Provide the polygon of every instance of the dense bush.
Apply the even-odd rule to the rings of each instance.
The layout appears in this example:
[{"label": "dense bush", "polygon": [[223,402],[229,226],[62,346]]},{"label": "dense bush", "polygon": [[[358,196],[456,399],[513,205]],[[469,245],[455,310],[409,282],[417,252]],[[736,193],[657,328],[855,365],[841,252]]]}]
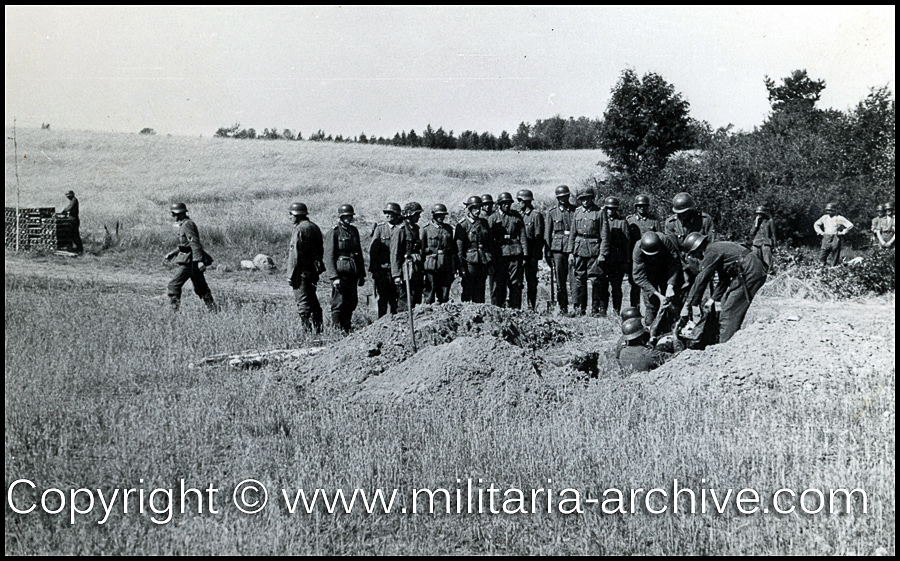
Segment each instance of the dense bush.
[{"label": "dense bush", "polygon": [[782,251],[777,261],[777,276],[787,276],[807,282],[823,296],[838,298],[854,298],[874,294],[882,294],[895,291],[895,250],[872,249],[864,252],[855,259],[848,259],[839,267],[822,268],[817,252],[806,249]]}]

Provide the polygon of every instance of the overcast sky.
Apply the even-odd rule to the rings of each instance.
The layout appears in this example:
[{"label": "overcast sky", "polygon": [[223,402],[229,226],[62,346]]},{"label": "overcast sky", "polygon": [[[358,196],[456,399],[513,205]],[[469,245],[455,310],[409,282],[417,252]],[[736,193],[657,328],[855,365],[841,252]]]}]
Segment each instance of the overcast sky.
[{"label": "overcast sky", "polygon": [[352,7],[5,7],[5,122],[37,127],[44,121],[58,128],[136,132],[145,126],[170,134],[210,135],[219,127],[238,122],[247,127],[301,130],[305,137],[321,128],[331,134],[392,136],[397,130],[422,129],[429,123],[459,132],[466,129],[513,132],[519,123],[557,115],[600,117],[623,68],[659,73],[691,103],[691,115],[717,127],[729,124],[748,130],[762,122],[769,110],[763,76],[780,79],[799,67],[828,83],[819,106],[846,110],[865,97],[870,86],[895,86],[895,7],[885,7]]}]

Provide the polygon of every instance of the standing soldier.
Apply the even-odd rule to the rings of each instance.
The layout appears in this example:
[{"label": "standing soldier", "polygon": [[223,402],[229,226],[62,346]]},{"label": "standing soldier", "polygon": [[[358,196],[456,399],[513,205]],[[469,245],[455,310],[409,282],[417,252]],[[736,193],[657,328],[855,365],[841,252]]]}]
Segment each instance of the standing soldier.
[{"label": "standing soldier", "polygon": [[871,220],[871,231],[873,235],[873,247],[880,248],[884,246],[884,240],[880,238],[879,233],[881,230],[881,224],[885,216],[884,204],[878,204],[875,217]]},{"label": "standing soldier", "polygon": [[421,229],[421,240],[423,251],[424,271],[429,280],[424,301],[428,304],[433,304],[436,300],[440,303],[449,302],[450,290],[454,277],[454,271],[458,269],[456,249],[453,228],[444,222],[448,213],[446,205],[440,204],[435,204],[432,209],[432,222]]},{"label": "standing soldier", "polygon": [[713,274],[717,274],[719,280],[710,298],[706,302],[703,308],[710,309],[713,304],[718,304],[720,329],[719,334],[719,343],[727,342],[741,326],[753,298],[766,281],[767,269],[762,261],[754,252],[739,244],[725,241],[717,242],[710,242],[708,236],[695,232],[687,236],[682,245],[682,250],[700,261],[700,271],[692,287],[681,313],[682,317],[690,316],[691,308],[701,305],[704,292],[712,279]]},{"label": "standing soldier", "polygon": [[876,236],[884,249],[891,249],[895,247],[895,234],[894,211],[894,202],[889,202],[882,205],[884,211],[884,215],[880,224],[880,228]]},{"label": "standing soldier", "polygon": [[828,266],[836,266],[840,264],[841,246],[841,237],[853,228],[853,224],[843,216],[837,215],[837,205],[833,203],[828,203],[825,207],[825,214],[814,223],[814,229],[817,234],[822,237],[820,257],[823,267]]},{"label": "standing soldier", "polygon": [[397,313],[398,295],[391,277],[390,262],[390,244],[392,233],[402,223],[400,204],[388,202],[383,211],[387,221],[376,225],[373,231],[369,251],[370,260],[369,268],[372,275],[374,286],[377,296],[378,318],[382,317],[390,311],[392,315]]},{"label": "standing soldier", "polygon": [[[491,194],[485,194],[481,196],[482,203],[481,210],[482,219],[483,217],[488,223],[495,212],[495,204]],[[488,264],[488,291],[492,298],[495,291],[495,278],[497,273],[495,269],[499,263],[495,258]]]},{"label": "standing soldier", "polygon": [[[676,313],[679,311],[684,283],[680,251],[675,241],[671,236],[654,232],[646,232],[634,247],[632,257],[632,267],[634,282],[642,289],[643,317],[644,322],[648,327],[653,323],[659,311],[660,306],[671,306]],[[661,326],[661,331],[666,331],[668,326]]]},{"label": "standing soldier", "polygon": [[707,213],[699,211],[693,198],[689,193],[683,192],[676,195],[673,200],[673,214],[669,216],[665,222],[663,231],[675,237],[676,240],[680,245],[688,234],[694,232],[700,233],[715,242],[715,230],[712,218]]},{"label": "standing soldier", "polygon": [[556,207],[549,211],[547,218],[545,232],[545,240],[547,251],[546,260],[551,269],[551,274],[555,275],[557,291],[557,301],[561,315],[568,315],[568,299],[569,257],[572,251],[569,238],[571,232],[574,209],[570,204],[570,191],[567,185],[561,185],[556,188],[555,193],[558,203]]},{"label": "standing soldier", "polygon": [[754,253],[763,261],[767,269],[771,269],[773,261],[773,252],[776,245],[776,232],[774,222],[767,206],[764,205],[756,207],[754,224],[751,229],[750,236]]},{"label": "standing soldier", "polygon": [[75,252],[81,254],[83,253],[83,244],[79,230],[80,226],[79,209],[79,202],[75,195],[74,191],[68,190],[65,195],[69,201],[66,207],[60,212],[72,220],[73,232],[72,240],[73,240]]},{"label": "standing soldier", "polygon": [[493,241],[494,284],[491,296],[492,304],[499,307],[521,308],[524,269],[523,263],[529,256],[529,249],[525,235],[524,221],[519,213],[512,209],[513,198],[509,192],[499,194],[497,201],[499,210],[488,219]]},{"label": "standing soldier", "polygon": [[[650,199],[648,195],[637,195],[634,204],[636,212],[626,217],[629,227],[629,233],[632,243],[636,243],[646,232],[661,232],[661,227],[659,221],[649,213]],[[632,307],[638,307],[640,302],[641,288],[635,281],[630,269],[628,274],[630,286],[629,302]]]},{"label": "standing soldier", "polygon": [[599,312],[602,317],[606,315],[611,291],[614,312],[618,315],[621,308],[623,293],[622,287],[624,278],[631,267],[632,252],[633,246],[629,234],[629,223],[619,214],[620,202],[617,197],[607,197],[604,202],[604,218],[601,224],[601,235],[600,254],[598,258],[596,270],[598,277],[600,308]]},{"label": "standing soldier", "polygon": [[479,215],[483,199],[477,196],[470,196],[466,203],[466,213],[456,226],[455,237],[462,288],[461,300],[465,302],[469,301],[477,303],[485,303],[485,283],[492,258],[492,242],[490,230],[486,220]]},{"label": "standing soldier", "polygon": [[187,209],[185,203],[176,203],[171,206],[171,213],[174,219],[178,230],[177,239],[177,248],[165,256],[166,261],[171,261],[174,257],[177,271],[168,285],[167,290],[172,309],[177,312],[180,306],[183,285],[190,279],[195,292],[199,296],[209,310],[215,312],[217,309],[209,287],[205,279],[204,270],[213,260],[205,251],[201,243],[197,226],[187,215]]},{"label": "standing soldier", "polygon": [[[575,283],[574,308],[577,313],[583,316],[586,312],[588,271],[597,260],[600,254],[601,230],[603,218],[602,211],[594,202],[596,194],[593,187],[581,188],[577,193],[577,201],[580,206],[574,211],[569,239],[569,247],[571,247],[574,261],[573,273]],[[599,315],[600,300],[599,295],[599,283],[597,277],[592,277],[591,302],[592,315]]]},{"label": "standing soldier", "polygon": [[[409,311],[421,302],[422,288],[422,244],[419,229],[417,223],[422,210],[420,204],[416,202],[410,202],[403,207],[403,222],[392,233],[390,250],[391,266],[391,274],[398,292],[398,311]],[[406,283],[408,283],[413,302],[408,301]]]},{"label": "standing soldier", "polygon": [[352,314],[358,303],[357,287],[365,284],[365,269],[359,233],[356,227],[352,225],[355,214],[352,204],[344,204],[339,207],[339,220],[330,233],[325,237],[324,254],[326,274],[332,283],[331,313],[333,325],[345,333],[351,330]]},{"label": "standing soldier", "polygon": [[289,284],[292,288],[301,322],[305,329],[321,333],[323,324],[323,313],[316,292],[316,287],[320,273],[324,272],[323,255],[324,257],[323,238],[320,228],[308,218],[308,209],[304,203],[296,202],[291,205],[289,210],[294,227],[291,236],[287,268]]},{"label": "standing soldier", "polygon": [[533,204],[534,197],[531,190],[523,189],[517,193],[517,198],[520,204],[520,213],[524,222],[526,243],[528,247],[527,256],[524,262],[524,277],[527,288],[526,292],[528,305],[532,311],[536,309],[537,302],[538,284],[537,274],[540,260],[543,256],[544,236],[545,223],[543,213],[534,209]]}]

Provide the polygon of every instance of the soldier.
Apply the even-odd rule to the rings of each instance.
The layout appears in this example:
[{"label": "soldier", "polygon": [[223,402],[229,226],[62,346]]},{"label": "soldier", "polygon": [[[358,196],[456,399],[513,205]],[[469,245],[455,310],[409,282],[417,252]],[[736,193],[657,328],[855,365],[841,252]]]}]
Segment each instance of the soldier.
[{"label": "soldier", "polygon": [[727,342],[741,326],[753,298],[766,281],[767,269],[762,261],[754,252],[739,244],[732,242],[710,242],[708,237],[694,231],[686,237],[682,245],[683,251],[700,260],[700,271],[692,287],[681,313],[682,318],[690,316],[692,308],[701,304],[704,293],[714,274],[718,275],[719,280],[711,297],[705,302],[704,309],[710,309],[715,303],[719,310],[719,343]]},{"label": "soldier", "polygon": [[529,258],[529,249],[525,235],[525,226],[521,215],[512,208],[513,199],[511,193],[505,192],[499,195],[497,201],[500,209],[488,219],[493,244],[494,284],[491,296],[492,304],[499,307],[521,308],[524,269],[523,262]]},{"label": "soldier", "polygon": [[83,243],[80,234],[79,202],[75,195],[74,191],[68,190],[65,195],[69,201],[66,207],[60,213],[64,215],[72,220],[73,234],[72,240],[74,244],[75,253],[82,254],[83,252]]},{"label": "soldier", "polygon": [[556,207],[549,211],[545,228],[546,260],[551,269],[551,274],[555,275],[557,294],[557,301],[561,315],[568,315],[568,299],[569,257],[571,253],[571,246],[569,242],[574,212],[574,207],[570,205],[570,191],[567,185],[561,185],[556,188],[555,193],[558,203]]},{"label": "soldier", "polygon": [[885,216],[884,204],[879,204],[876,209],[876,213],[871,222],[871,231],[873,235],[873,247],[878,248],[883,247],[885,241],[879,238],[879,233],[881,229],[881,224]]},{"label": "soldier", "polygon": [[631,253],[633,245],[629,236],[629,223],[619,214],[620,200],[615,197],[607,197],[604,202],[604,218],[601,225],[601,240],[600,253],[595,270],[598,279],[600,307],[601,316],[606,316],[609,301],[610,291],[612,293],[613,309],[618,314],[622,304],[623,295],[622,286],[624,278],[631,266]]},{"label": "soldier", "polygon": [[351,329],[352,314],[358,303],[357,287],[365,284],[365,266],[358,229],[352,225],[355,213],[351,204],[345,204],[338,207],[339,220],[330,233],[325,237],[324,250],[324,258],[326,274],[332,284],[331,311],[332,323],[336,328],[348,334]]},{"label": "soldier", "polygon": [[[586,312],[588,271],[597,260],[600,254],[601,232],[603,217],[602,210],[595,205],[595,192],[592,186],[578,190],[577,195],[577,200],[580,206],[574,211],[569,239],[569,245],[572,249],[574,263],[573,272],[575,284],[574,304],[575,312],[583,316]],[[600,299],[599,290],[599,283],[597,277],[591,277],[591,302],[592,315],[599,316]]]},{"label": "soldier", "polygon": [[[654,321],[661,305],[669,305],[675,310],[679,310],[684,284],[681,255],[677,245],[671,236],[654,232],[646,232],[634,247],[632,255],[632,272],[635,282],[642,290],[643,317],[645,325],[650,326]],[[662,331],[666,331],[668,326],[660,326]]]},{"label": "soldier", "polygon": [[195,292],[201,299],[210,311],[216,312],[217,308],[205,278],[204,272],[207,266],[212,262],[212,258],[206,253],[200,240],[198,229],[195,223],[188,217],[186,205],[182,203],[174,203],[170,209],[178,230],[177,239],[177,248],[165,256],[166,261],[170,261],[175,257],[175,263],[178,267],[174,276],[168,285],[167,290],[171,307],[175,312],[179,311],[183,285],[190,279]]},{"label": "soldier", "polygon": [[426,304],[433,304],[436,300],[440,303],[449,302],[450,288],[454,279],[454,273],[458,268],[456,248],[453,229],[444,222],[448,214],[447,207],[442,204],[435,204],[432,209],[432,222],[421,229],[421,241],[423,250],[424,270],[428,280],[425,300]]},{"label": "soldier", "polygon": [[316,287],[320,273],[325,271],[323,260],[324,253],[323,238],[320,228],[308,218],[308,209],[304,203],[296,202],[291,204],[289,212],[294,226],[291,236],[289,254],[287,263],[288,283],[292,288],[301,322],[305,329],[321,333],[323,324],[323,313],[316,292]]},{"label": "soldier", "polygon": [[[481,210],[481,215],[487,222],[495,214],[495,206],[493,198],[491,194],[485,194],[481,196],[482,203]],[[492,260],[488,267],[488,290],[490,295],[493,295],[495,291],[495,278],[497,273],[494,266],[498,265],[497,260]]]},{"label": "soldier", "polygon": [[545,223],[543,213],[534,209],[533,204],[534,197],[532,191],[527,189],[522,189],[517,194],[517,199],[520,204],[520,213],[524,222],[526,243],[528,247],[527,257],[524,261],[524,276],[527,289],[526,293],[528,305],[532,311],[536,309],[537,302],[538,284],[537,274],[540,260],[543,256]]},{"label": "soldier", "polygon": [[397,313],[398,295],[391,276],[390,251],[390,244],[393,231],[402,223],[401,210],[399,204],[390,202],[385,205],[383,212],[387,220],[374,226],[369,250],[370,260],[369,269],[372,275],[375,290],[377,296],[378,318],[382,317],[390,311],[392,315]]},{"label": "soldier", "polygon": [[853,224],[843,216],[837,215],[837,205],[833,203],[828,203],[825,207],[825,214],[814,223],[814,229],[817,234],[822,237],[820,257],[823,268],[826,266],[836,266],[840,264],[841,246],[841,237],[845,235],[853,228]]},{"label": "soldier", "polygon": [[[645,233],[650,231],[655,232],[661,232],[661,227],[659,221],[649,213],[650,199],[647,195],[637,195],[634,204],[636,212],[626,217],[629,227],[629,232],[632,243],[637,243]],[[630,287],[629,302],[632,307],[637,307],[640,302],[641,287],[634,280],[630,269],[628,275]]]},{"label": "soldier", "polygon": [[[391,274],[398,292],[398,311],[409,311],[422,301],[423,274],[422,263],[422,245],[418,222],[422,209],[421,205],[416,202],[410,202],[403,207],[403,223],[392,232],[390,251],[391,263]],[[406,287],[408,281],[412,302],[409,302]]]},{"label": "soldier", "polygon": [[660,366],[673,355],[653,348],[649,343],[649,334],[640,319],[627,319],[622,325],[622,331],[626,344],[618,353],[618,361],[623,368],[637,372],[651,370]]},{"label": "soldier", "polygon": [[881,243],[881,247],[887,249],[891,249],[895,247],[895,233],[894,210],[894,202],[888,202],[883,204],[884,214],[880,227],[878,238]]},{"label": "soldier", "polygon": [[492,258],[492,242],[490,228],[485,219],[480,216],[480,211],[482,204],[482,199],[477,196],[470,196],[466,203],[466,213],[456,226],[455,236],[462,288],[461,300],[465,302],[469,301],[477,303],[485,303],[485,283]]},{"label": "soldier", "polygon": [[765,264],[767,269],[771,269],[773,261],[773,252],[776,245],[776,232],[774,222],[767,206],[764,205],[756,207],[754,224],[750,232],[750,237],[752,241],[752,248],[754,252]]},{"label": "soldier", "polygon": [[[642,316],[640,308],[636,307],[628,307],[622,309],[621,316],[621,320],[623,323],[628,320],[636,318],[641,320]],[[627,342],[623,335],[617,340],[616,344],[611,353],[607,353],[607,356],[612,355],[611,358],[618,360],[621,350],[627,346]]]},{"label": "soldier", "polygon": [[711,241],[715,241],[715,228],[711,217],[704,212],[699,211],[693,198],[689,193],[683,192],[676,195],[673,200],[673,214],[668,217],[662,231],[675,237],[676,241],[681,244],[687,235],[692,232],[698,232],[708,237]]}]

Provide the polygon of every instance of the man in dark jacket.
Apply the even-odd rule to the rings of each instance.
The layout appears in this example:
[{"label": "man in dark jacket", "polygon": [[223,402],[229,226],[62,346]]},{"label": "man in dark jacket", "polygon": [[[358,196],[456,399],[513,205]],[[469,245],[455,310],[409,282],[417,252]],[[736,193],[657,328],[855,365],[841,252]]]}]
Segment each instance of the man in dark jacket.
[{"label": "man in dark jacket", "polygon": [[545,227],[546,260],[555,276],[555,280],[557,293],[556,298],[561,314],[568,315],[568,303],[569,260],[571,253],[571,246],[569,241],[575,208],[569,203],[570,197],[569,186],[561,185],[556,188],[555,193],[558,202],[557,206],[548,212]]},{"label": "man in dark jacket", "polygon": [[537,302],[538,284],[537,274],[540,260],[543,256],[545,223],[543,213],[535,209],[533,205],[534,197],[532,191],[523,188],[517,194],[517,198],[520,204],[520,213],[524,222],[526,243],[528,247],[528,256],[524,261],[524,275],[528,305],[532,311],[536,309]]},{"label": "man in dark jacket", "polygon": [[[596,192],[591,186],[578,191],[577,199],[580,206],[574,211],[568,245],[572,248],[574,285],[574,308],[576,313],[582,315],[586,313],[589,271],[596,262],[600,254],[600,248],[603,212],[595,203]],[[591,277],[591,307],[592,315],[599,316],[600,301],[598,277]]]},{"label": "man in dark jacket", "polygon": [[448,214],[447,207],[442,204],[435,204],[432,209],[432,221],[421,229],[421,239],[423,254],[423,267],[428,279],[426,285],[427,289],[424,298],[425,303],[432,304],[437,300],[441,304],[449,301],[450,288],[454,279],[454,273],[458,268],[456,248],[453,229],[444,222]]},{"label": "man in dark jacket", "polygon": [[773,253],[776,246],[776,232],[774,222],[771,217],[771,213],[765,205],[756,208],[754,223],[750,232],[750,238],[752,241],[752,248],[755,254],[761,259],[768,269],[771,269],[773,261]]},{"label": "man in dark jacket", "polygon": [[177,268],[175,275],[169,283],[167,289],[171,307],[175,311],[179,311],[183,285],[190,279],[195,292],[201,299],[210,311],[217,311],[216,306],[204,274],[206,267],[212,262],[212,258],[206,253],[201,242],[197,225],[187,216],[187,209],[185,203],[176,203],[171,206],[171,213],[175,221],[178,231],[176,240],[177,248],[165,256],[166,261],[171,261],[174,257]]},{"label": "man in dark jacket", "polygon": [[499,195],[497,201],[499,208],[488,220],[492,235],[493,247],[493,259],[495,274],[493,291],[491,295],[492,304],[499,307],[521,308],[524,270],[523,263],[529,256],[529,249],[525,235],[524,221],[519,213],[512,208],[513,199],[511,193],[505,192]]},{"label": "man in dark jacket", "polygon": [[387,221],[376,224],[373,230],[369,251],[369,269],[372,275],[375,291],[377,295],[378,318],[386,315],[389,310],[392,315],[397,313],[398,295],[391,276],[390,253],[390,244],[392,233],[402,222],[401,209],[398,203],[387,203],[383,211]]},{"label": "man in dark jacket", "polygon": [[291,234],[289,254],[287,263],[288,281],[293,290],[299,316],[305,329],[321,333],[323,324],[323,312],[316,293],[316,287],[320,273],[324,271],[323,254],[324,256],[323,238],[320,228],[308,218],[308,209],[304,203],[297,202],[292,204],[289,210],[294,227]]},{"label": "man in dark jacket", "polygon": [[355,213],[351,204],[345,204],[338,207],[339,220],[325,238],[324,249],[324,259],[327,278],[332,282],[331,314],[333,326],[347,334],[351,330],[352,314],[358,304],[358,288],[365,284],[365,267],[358,229],[352,225]]},{"label": "man in dark jacket", "polygon": [[[391,265],[391,274],[398,292],[398,311],[409,311],[422,301],[423,277],[423,266],[422,245],[418,222],[422,209],[420,204],[416,202],[410,202],[403,206],[403,223],[392,232],[390,251]],[[413,302],[409,302],[406,287],[408,281]]]},{"label": "man in dark jacket", "polygon": [[492,242],[489,225],[485,219],[480,216],[482,200],[479,196],[470,196],[466,203],[466,213],[459,221],[456,227],[455,236],[462,288],[461,301],[468,302],[485,303],[485,284],[492,258]]},{"label": "man in dark jacket", "polygon": [[74,245],[75,253],[83,254],[83,243],[80,234],[79,202],[75,195],[74,191],[70,190],[66,192],[66,196],[69,202],[61,213],[72,221],[72,240]]},{"label": "man in dark jacket", "polygon": [[[650,326],[654,321],[661,305],[670,306],[676,315],[680,309],[684,283],[680,252],[674,239],[670,236],[651,231],[644,234],[634,248],[632,256],[632,275],[636,284],[642,289],[642,301],[644,309],[644,324]],[[660,326],[659,331],[666,331],[670,325]]]},{"label": "man in dark jacket", "polygon": [[617,315],[620,311],[623,297],[622,287],[624,278],[631,266],[632,252],[633,245],[630,240],[628,223],[619,213],[620,201],[615,197],[608,197],[604,203],[604,214],[601,226],[601,235],[600,254],[592,273],[598,277],[599,297],[599,312],[602,317],[606,315],[611,291],[614,311]]},{"label": "man in dark jacket", "polygon": [[[655,216],[651,215],[649,210],[650,204],[650,198],[646,195],[638,195],[635,199],[635,213],[626,217],[629,227],[629,233],[632,243],[636,243],[646,232],[661,232],[661,225]],[[628,274],[630,286],[629,300],[632,307],[638,306],[640,301],[641,289],[634,280],[630,270]]]}]

